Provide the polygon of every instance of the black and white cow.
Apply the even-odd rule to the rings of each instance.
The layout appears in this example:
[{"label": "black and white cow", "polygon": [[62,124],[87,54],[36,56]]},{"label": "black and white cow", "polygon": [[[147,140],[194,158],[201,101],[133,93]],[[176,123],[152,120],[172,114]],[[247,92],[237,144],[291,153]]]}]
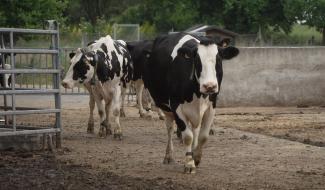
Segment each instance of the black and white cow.
[{"label": "black and white cow", "polygon": [[[9,88],[11,83],[11,74],[0,74],[0,87],[5,88]],[[11,69],[11,66],[12,65],[4,63],[7,61],[5,61],[7,57],[7,55],[2,55],[0,52],[0,69],[4,69],[7,70]]]},{"label": "black and white cow", "polygon": [[144,75],[144,82],[155,102],[158,107],[162,109],[166,116],[166,123],[168,134],[168,140],[164,162],[166,164],[174,161],[173,156],[172,131],[173,122],[174,120],[182,132],[182,138],[186,148],[185,161],[184,165],[186,173],[195,173],[196,166],[200,163],[202,154],[202,148],[208,138],[210,128],[214,118],[217,98],[219,93],[223,74],[222,64],[222,60],[226,59],[230,59],[238,55],[239,50],[234,47],[219,48],[213,41],[203,37],[199,37],[184,33],[177,33],[156,38],[153,45]]},{"label": "black and white cow", "polygon": [[122,132],[119,119],[120,115],[120,109],[122,104],[121,99],[122,90],[124,90],[132,78],[133,68],[130,55],[126,47],[126,43],[121,40],[114,40],[109,35],[101,38],[88,46],[87,50],[78,48],[74,55],[72,54],[71,64],[67,73],[61,84],[66,88],[72,88],[78,84],[83,84],[87,85],[90,83],[94,83],[89,87],[96,95],[95,99],[101,101],[102,98],[105,102],[105,111],[100,104],[97,104],[99,111],[101,127],[100,126],[99,136],[105,136],[112,133],[110,120],[109,117],[111,110],[115,119],[116,127],[114,130],[114,137],[122,138]]},{"label": "black and white cow", "polygon": [[[140,117],[145,117],[146,113],[144,108],[143,105],[143,100],[142,100],[144,89],[143,77],[144,71],[146,65],[144,65],[148,62],[147,51],[151,49],[153,44],[153,40],[142,40],[144,41],[128,42],[127,43],[127,47],[130,53],[134,68],[133,80],[135,85],[137,100],[139,111]],[[152,98],[148,97],[147,108],[149,109],[148,112],[149,116],[152,116],[151,106],[152,102]],[[158,109],[158,114],[160,119],[162,120],[164,119],[164,115],[160,109]]]}]

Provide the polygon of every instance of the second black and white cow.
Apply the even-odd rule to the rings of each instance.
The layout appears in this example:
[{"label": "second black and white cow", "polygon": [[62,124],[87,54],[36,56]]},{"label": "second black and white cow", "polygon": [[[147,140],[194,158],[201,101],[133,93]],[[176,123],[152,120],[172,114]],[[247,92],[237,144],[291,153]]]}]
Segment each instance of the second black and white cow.
[{"label": "second black and white cow", "polygon": [[[11,74],[0,74],[0,87],[5,88],[9,88],[11,84]],[[11,65],[10,64],[6,64],[7,55],[6,54],[4,55],[0,53],[0,69],[4,69],[7,70],[11,69]]]},{"label": "second black and white cow", "polygon": [[200,163],[202,155],[202,148],[208,139],[210,127],[211,127],[215,113],[217,97],[220,91],[221,83],[223,75],[222,60],[226,59],[230,59],[238,55],[239,50],[234,47],[219,48],[213,41],[203,37],[199,37],[184,33],[180,33],[159,37],[155,40],[150,54],[150,58],[145,71],[144,80],[145,85],[149,90],[157,106],[163,110],[166,116],[166,123],[168,134],[168,141],[164,163],[169,163],[174,161],[173,156],[173,142],[172,144],[173,121],[175,121],[178,127],[182,132],[182,138],[186,148],[185,160],[184,165],[186,173],[194,173],[196,166]]},{"label": "second black and white cow", "polygon": [[111,124],[109,117],[111,110],[115,119],[116,127],[114,130],[114,137],[122,138],[122,132],[119,119],[120,116],[121,98],[122,89],[123,91],[132,78],[133,68],[130,55],[126,47],[126,42],[119,40],[114,40],[109,35],[103,37],[89,45],[87,50],[78,48],[74,56],[72,54],[71,64],[62,83],[65,88],[72,88],[78,84],[85,84],[94,83],[90,87],[98,97],[94,98],[99,100],[103,99],[105,102],[105,111],[97,104],[99,111],[101,127],[100,126],[99,136],[105,136],[112,133]]},{"label": "second black and white cow", "polygon": [[[142,40],[144,41],[128,42],[127,43],[127,47],[130,53],[134,68],[133,80],[135,85],[137,101],[138,104],[140,117],[145,117],[146,115],[145,109],[144,109],[143,105],[143,101],[142,99],[144,90],[144,85],[143,80],[144,70],[148,61],[147,51],[151,49],[153,44],[153,40]],[[151,110],[152,99],[151,97],[147,97],[148,101],[147,100],[148,115],[151,116],[153,114]],[[158,114],[160,119],[163,120],[164,116],[161,110],[159,108],[158,110]]]}]

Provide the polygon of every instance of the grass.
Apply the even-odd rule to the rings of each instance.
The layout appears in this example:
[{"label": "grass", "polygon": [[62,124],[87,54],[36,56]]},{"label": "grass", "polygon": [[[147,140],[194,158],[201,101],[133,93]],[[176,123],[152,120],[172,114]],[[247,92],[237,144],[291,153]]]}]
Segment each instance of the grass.
[{"label": "grass", "polygon": [[[295,24],[292,28],[292,30],[288,35],[281,31],[282,32],[275,32],[270,34],[270,39],[267,41],[271,41],[271,44],[274,45],[296,46],[315,45],[321,45],[322,35],[321,33],[317,31],[315,27],[310,27],[305,25]],[[314,38],[313,43],[312,42],[312,38]]]}]

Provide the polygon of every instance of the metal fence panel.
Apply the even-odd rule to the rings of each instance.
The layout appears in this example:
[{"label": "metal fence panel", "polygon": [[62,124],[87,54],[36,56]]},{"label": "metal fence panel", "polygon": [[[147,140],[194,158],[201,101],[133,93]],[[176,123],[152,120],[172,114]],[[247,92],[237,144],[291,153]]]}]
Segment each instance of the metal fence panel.
[{"label": "metal fence panel", "polygon": [[[47,30],[8,28],[0,28],[1,45],[0,49],[1,57],[1,65],[0,74],[4,76],[9,76],[10,80],[10,86],[5,86],[1,87],[0,95],[3,95],[3,106],[1,106],[0,116],[4,116],[4,121],[0,123],[0,136],[24,135],[29,134],[39,134],[56,133],[56,146],[61,147],[61,105],[60,78],[61,70],[59,56],[59,31],[58,26],[55,21],[50,21],[53,25]],[[18,48],[14,47],[14,37],[17,33],[20,35],[27,35],[31,34],[36,35],[48,35],[51,45],[48,49],[44,48]],[[20,103],[16,101],[23,95],[29,95],[43,94],[47,96],[53,95],[54,99],[54,108],[43,108],[35,103],[31,102],[32,107],[16,106]],[[34,118],[35,116],[27,122],[23,120],[16,120],[20,116],[25,117],[31,114],[55,114],[55,116],[52,124],[45,124],[39,128],[34,127],[34,125],[39,125],[39,120]],[[5,47],[5,34],[8,40],[8,34],[9,36],[9,47]],[[4,69],[6,64],[10,65],[11,69]],[[21,121],[23,124],[16,123]],[[32,123],[32,126],[28,126]]]}]

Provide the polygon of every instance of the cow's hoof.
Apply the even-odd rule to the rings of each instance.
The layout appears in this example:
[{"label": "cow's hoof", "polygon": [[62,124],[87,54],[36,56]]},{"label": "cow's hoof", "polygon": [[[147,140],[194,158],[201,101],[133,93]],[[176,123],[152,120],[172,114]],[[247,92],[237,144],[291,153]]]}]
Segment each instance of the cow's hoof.
[{"label": "cow's hoof", "polygon": [[213,135],[211,136],[215,135],[215,130],[214,129],[210,129],[209,134],[209,135]]},{"label": "cow's hoof", "polygon": [[175,163],[175,160],[171,157],[165,157],[163,161],[163,164],[170,164]]},{"label": "cow's hoof", "polygon": [[94,134],[94,128],[89,128],[88,126],[87,131],[87,133],[90,134]]},{"label": "cow's hoof", "polygon": [[165,117],[163,116],[159,116],[160,121],[161,120],[165,120]]},{"label": "cow's hoof", "polygon": [[106,137],[106,133],[102,130],[100,130],[98,134],[99,137],[101,138],[105,138]]},{"label": "cow's hoof", "polygon": [[106,130],[106,135],[108,136],[113,134],[112,130],[109,128],[107,129]]},{"label": "cow's hoof", "polygon": [[126,117],[126,115],[124,111],[125,110],[120,110],[120,117]]},{"label": "cow's hoof", "polygon": [[198,166],[200,164],[202,156],[202,150],[195,150],[193,153],[193,158],[195,166]]},{"label": "cow's hoof", "polygon": [[178,138],[182,140],[182,132],[177,128],[176,134]]},{"label": "cow's hoof", "polygon": [[184,169],[184,173],[189,174],[195,174],[196,172],[196,168],[194,167],[186,167],[185,165]]},{"label": "cow's hoof", "polygon": [[145,118],[145,114],[143,112],[139,112],[140,118]]},{"label": "cow's hoof", "polygon": [[89,120],[88,123],[87,133],[89,133],[93,134],[94,132],[94,121],[93,120]]},{"label": "cow's hoof", "polygon": [[122,140],[122,134],[114,134],[114,139],[121,140]]}]

